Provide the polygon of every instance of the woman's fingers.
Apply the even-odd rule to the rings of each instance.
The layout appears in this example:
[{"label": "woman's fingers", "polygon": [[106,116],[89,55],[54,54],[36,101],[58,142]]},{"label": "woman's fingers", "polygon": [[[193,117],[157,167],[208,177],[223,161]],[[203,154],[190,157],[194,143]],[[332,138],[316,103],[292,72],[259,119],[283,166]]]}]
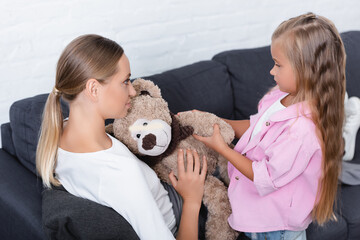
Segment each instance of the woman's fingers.
[{"label": "woman's fingers", "polygon": [[176,178],[172,170],[169,175],[169,176],[170,181],[172,185],[176,190],[178,180]]},{"label": "woman's fingers", "polygon": [[200,175],[203,180],[205,179],[207,172],[207,160],[204,154],[203,159],[203,163]]},{"label": "woman's fingers", "polygon": [[193,151],[194,159],[194,172],[198,174],[200,173],[200,163],[199,156],[196,150]]},{"label": "woman's fingers", "polygon": [[194,169],[194,164],[192,151],[189,149],[186,150],[187,154],[186,158],[187,164],[186,171],[189,172],[191,171],[192,173]]},{"label": "woman's fingers", "polygon": [[184,160],[184,154],[182,149],[180,149],[179,148],[177,161],[178,165],[178,176],[179,176],[185,173]]}]

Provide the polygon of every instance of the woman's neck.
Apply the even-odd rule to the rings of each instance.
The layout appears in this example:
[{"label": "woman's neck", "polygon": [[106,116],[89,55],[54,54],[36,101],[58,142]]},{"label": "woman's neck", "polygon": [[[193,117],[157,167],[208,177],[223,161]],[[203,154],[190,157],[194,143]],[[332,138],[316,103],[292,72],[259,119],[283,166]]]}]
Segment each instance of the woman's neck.
[{"label": "woman's neck", "polygon": [[64,123],[64,128],[60,140],[60,148],[72,152],[93,152],[103,150],[111,147],[112,143],[110,138],[107,135],[105,131],[105,125],[104,120],[99,115],[88,109],[72,107],[70,105],[70,112],[68,121]]}]

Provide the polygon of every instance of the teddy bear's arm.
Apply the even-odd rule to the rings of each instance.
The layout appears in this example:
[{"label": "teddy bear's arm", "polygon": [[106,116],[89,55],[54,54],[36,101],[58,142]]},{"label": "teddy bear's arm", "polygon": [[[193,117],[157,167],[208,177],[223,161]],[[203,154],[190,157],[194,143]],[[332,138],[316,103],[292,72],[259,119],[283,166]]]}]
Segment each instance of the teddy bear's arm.
[{"label": "teddy bear's arm", "polygon": [[235,136],[234,131],[231,126],[220,118],[213,114],[212,113],[195,111],[189,111],[187,112],[183,112],[179,115],[175,115],[179,120],[181,125],[186,126],[190,126],[194,128],[194,133],[201,136],[207,137],[213,135],[213,124],[219,124],[220,132],[224,139],[227,144],[231,143]]}]

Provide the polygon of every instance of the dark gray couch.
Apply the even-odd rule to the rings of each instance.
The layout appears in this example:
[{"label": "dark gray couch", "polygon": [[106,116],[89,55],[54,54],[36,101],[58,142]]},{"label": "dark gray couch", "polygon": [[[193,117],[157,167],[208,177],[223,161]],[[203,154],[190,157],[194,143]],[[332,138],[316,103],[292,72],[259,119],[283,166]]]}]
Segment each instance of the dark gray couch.
[{"label": "dark gray couch", "polygon": [[[0,150],[0,239],[6,240],[27,239],[45,239],[48,235],[55,239],[101,239],[138,239],[131,227],[120,215],[115,214],[112,209],[106,208],[86,200],[76,198],[61,190],[45,191],[42,198],[43,189],[41,181],[35,174],[35,153],[42,110],[48,94],[43,94],[15,102],[10,108],[10,122],[1,125],[2,148]],[[215,55],[212,60],[199,62],[187,66],[144,78],[152,80],[161,88],[163,97],[168,101],[171,111],[175,113],[181,111],[192,109],[197,109],[212,112],[221,117],[232,119],[247,119],[252,114],[256,113],[258,101],[270,87],[275,84],[269,72],[273,64],[270,53],[270,47],[228,51]],[[360,135],[358,132],[355,156],[351,163],[345,163],[339,196],[338,204],[336,209],[338,221],[329,223],[322,227],[312,224],[307,231],[308,239],[320,239],[333,240],[350,239],[360,239],[360,174]],[[347,89],[349,96],[360,96],[360,31],[342,33],[347,55]],[[44,212],[44,216],[46,228],[42,228],[42,199],[47,203]],[[62,104],[66,116],[68,111],[66,104]],[[49,214],[52,210],[56,214]]]}]

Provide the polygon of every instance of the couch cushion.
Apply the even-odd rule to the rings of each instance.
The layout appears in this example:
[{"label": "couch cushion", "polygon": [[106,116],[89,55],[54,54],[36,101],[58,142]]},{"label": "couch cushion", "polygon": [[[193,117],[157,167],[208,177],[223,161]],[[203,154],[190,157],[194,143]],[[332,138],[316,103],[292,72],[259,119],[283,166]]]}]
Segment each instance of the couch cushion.
[{"label": "couch cushion", "polygon": [[332,240],[344,240],[348,239],[347,236],[348,232],[346,220],[338,214],[336,214],[337,220],[338,221],[331,221],[327,223],[322,226],[320,226],[315,223],[311,223],[306,231],[307,239],[308,240],[317,240],[321,239]]},{"label": "couch cushion", "polygon": [[[17,157],[24,166],[28,169],[34,173],[36,173],[35,159],[36,153],[36,149],[38,141],[39,135],[39,131],[41,124],[42,113],[47,99],[48,94],[42,94],[33,97],[20,100],[12,104],[10,111],[10,124],[12,132],[12,141],[15,151]],[[66,103],[62,102],[62,106],[64,117],[68,117],[68,108]]]},{"label": "couch cushion", "polygon": [[354,186],[346,185],[342,185],[340,189],[341,195],[341,213],[348,224],[348,239],[360,239],[360,210],[359,206],[360,200],[360,185]]},{"label": "couch cushion", "polygon": [[132,227],[123,217],[114,210],[96,203],[89,200],[77,197],[70,194],[62,187],[58,187],[53,189],[43,191],[42,218],[45,233],[49,239],[127,239],[132,240],[139,239]]},{"label": "couch cushion", "polygon": [[225,66],[217,62],[211,61],[203,61],[151,76],[145,77],[143,78],[151,80],[161,88],[162,97],[168,102],[170,110],[174,113],[187,110],[196,109],[211,112],[223,118],[233,119],[233,97],[229,75]]},{"label": "couch cushion", "polygon": [[46,239],[42,229],[41,218],[41,200],[42,182],[32,173],[22,166],[20,162],[13,156],[9,154],[2,149],[0,149],[0,228],[0,239],[9,239],[13,240],[20,239],[37,239],[35,240]]},{"label": "couch cushion", "polygon": [[235,113],[235,119],[249,119],[249,116],[257,112],[257,105],[259,101],[270,88],[275,85],[273,78],[269,73],[273,65],[273,62],[270,51],[270,46],[253,49],[235,50],[223,52],[218,54],[213,57],[213,60],[220,62],[226,66],[230,75],[230,78],[233,89]]}]

